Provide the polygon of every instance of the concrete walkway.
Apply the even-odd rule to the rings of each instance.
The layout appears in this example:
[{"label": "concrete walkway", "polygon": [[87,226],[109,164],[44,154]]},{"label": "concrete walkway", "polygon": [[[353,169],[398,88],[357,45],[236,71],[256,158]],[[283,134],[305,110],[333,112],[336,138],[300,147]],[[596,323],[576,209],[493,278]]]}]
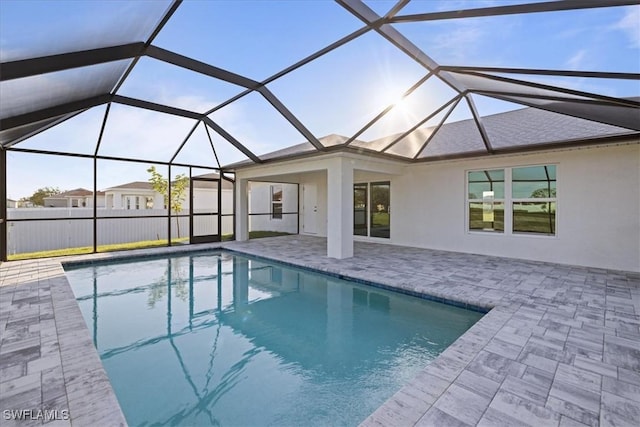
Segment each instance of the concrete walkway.
[{"label": "concrete walkway", "polygon": [[[327,259],[325,239],[303,236],[288,236],[223,244],[230,249],[378,283],[410,292],[462,303],[491,307],[491,311],[365,421],[364,426],[451,426],[480,425],[583,426],[636,426],[640,417],[640,274],[533,262],[368,243],[355,243],[355,257],[345,260]],[[43,421],[8,421],[3,418],[4,409],[53,409],[69,411],[70,419],[53,421],[46,425],[121,425],[126,424],[61,267],[62,262],[158,253],[154,250],[47,260],[3,263],[0,273],[0,425],[40,425]],[[167,248],[160,252],[212,248],[216,245]]]}]

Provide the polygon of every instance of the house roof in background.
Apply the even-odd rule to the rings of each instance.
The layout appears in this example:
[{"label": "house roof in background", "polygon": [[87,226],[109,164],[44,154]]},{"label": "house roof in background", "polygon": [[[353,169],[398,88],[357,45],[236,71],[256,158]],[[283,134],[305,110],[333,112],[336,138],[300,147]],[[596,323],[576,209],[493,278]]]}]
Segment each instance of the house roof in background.
[{"label": "house roof in background", "polygon": [[149,190],[153,190],[153,187],[151,183],[146,181],[133,181],[135,182],[131,182],[115,186],[110,187],[105,190],[106,191],[118,189],[132,189]]},{"label": "house roof in background", "polygon": [[[217,189],[218,185],[216,181],[206,181],[196,180],[193,188],[208,188]],[[207,173],[209,174],[204,174],[193,176],[193,178],[214,179],[219,179],[221,175],[214,173]],[[233,190],[234,186],[233,182],[225,179],[221,180],[222,190]]]},{"label": "house roof in background", "polygon": [[[153,191],[154,189],[152,183],[145,181],[136,181],[110,187],[104,191],[129,189],[132,190],[146,190]],[[195,188],[217,188],[217,183],[213,181],[200,181],[196,180]],[[214,179],[218,179],[219,175],[215,173],[210,173],[193,176],[193,178]],[[226,180],[222,180],[222,189],[233,189],[233,183]]]},{"label": "house roof in background", "polygon": [[[92,196],[93,192],[84,188],[78,188],[71,190],[65,191],[58,194],[46,197],[43,199],[55,199],[73,197],[81,197]],[[97,195],[104,195],[105,193],[101,191],[97,191]]]}]

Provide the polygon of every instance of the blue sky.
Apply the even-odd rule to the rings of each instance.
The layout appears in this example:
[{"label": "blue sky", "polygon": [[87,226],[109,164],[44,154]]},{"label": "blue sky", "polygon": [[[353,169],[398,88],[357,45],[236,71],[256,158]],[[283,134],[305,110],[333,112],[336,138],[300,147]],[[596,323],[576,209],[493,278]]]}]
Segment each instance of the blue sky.
[{"label": "blue sky", "polygon": [[[640,73],[640,6],[401,24],[395,27],[435,60],[444,65],[498,66]],[[323,0],[277,1],[185,1],[153,43],[159,46],[260,81],[362,26],[361,22],[333,1]],[[377,34],[371,32],[268,85],[271,89],[317,138],[334,133],[350,136],[427,73],[424,69]],[[28,1],[4,0],[0,4],[0,59],[7,60],[142,40],[169,4],[163,1]],[[119,94],[203,112],[243,90],[242,88],[147,58],[140,60]],[[113,106],[99,154],[168,160],[196,122],[186,119],[120,106]],[[210,116],[250,149],[259,154],[305,141],[290,125],[259,95],[252,94]],[[8,153],[9,197],[16,199],[31,194],[35,189],[49,184],[64,189],[92,187],[91,160],[65,159],[63,167],[47,158]],[[370,141],[406,129],[451,98],[451,90],[439,80],[431,79],[382,121],[361,136]],[[102,105],[24,143],[19,146],[92,153],[105,109]],[[597,79],[535,77],[527,79],[615,96],[640,96],[640,82]],[[53,94],[84,90],[71,87],[73,72],[52,76],[37,76],[20,88],[19,81],[3,88],[37,95],[45,92]],[[98,189],[130,181],[147,179],[146,164],[110,164],[99,169]],[[400,14],[513,4],[524,1],[427,1],[412,1]],[[212,153],[204,129],[199,127],[177,160],[212,165]],[[480,97],[476,102],[482,116],[521,107]],[[219,137],[213,135],[222,164],[244,159],[242,155]],[[394,3],[389,1],[367,1],[381,15]],[[456,110],[449,122],[471,117],[465,106]],[[99,77],[82,70],[89,85]],[[6,112],[10,102],[0,100],[0,104]]]}]

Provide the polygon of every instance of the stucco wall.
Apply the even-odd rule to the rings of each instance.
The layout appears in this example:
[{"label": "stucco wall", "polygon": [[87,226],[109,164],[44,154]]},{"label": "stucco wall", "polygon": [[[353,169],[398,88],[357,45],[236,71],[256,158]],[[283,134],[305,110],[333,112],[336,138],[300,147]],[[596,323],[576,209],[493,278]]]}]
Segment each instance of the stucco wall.
[{"label": "stucco wall", "polygon": [[[410,165],[398,163],[396,170],[388,164],[350,155],[354,168],[354,182],[391,181],[391,239],[383,239],[355,237],[355,239],[402,245],[561,263],[640,272],[640,144],[636,143],[580,148],[527,154],[509,155],[416,164]],[[470,170],[538,165],[557,164],[557,232],[555,236],[524,234],[467,232],[466,203],[466,172]],[[288,182],[311,183],[317,185],[318,201],[318,236],[327,236],[327,171],[320,171],[335,154],[245,169],[238,172],[238,177],[269,176],[286,177]],[[301,217],[304,202],[300,195]]]},{"label": "stucco wall", "polygon": [[[298,186],[291,184],[282,184],[275,182],[250,182],[249,205],[249,212],[253,214],[264,214],[262,215],[252,215],[249,219],[249,231],[271,231],[293,233],[297,233],[297,215],[289,214],[298,211]],[[272,185],[281,186],[283,191],[282,200],[282,205],[283,213],[282,218],[272,218],[271,213],[272,210],[271,189]]]},{"label": "stucco wall", "polygon": [[[392,206],[391,224],[392,242],[397,244],[464,252],[493,255],[633,271],[640,271],[640,144],[577,150],[419,165],[408,167],[406,174],[392,178],[391,202]],[[557,216],[557,233],[555,237],[520,234],[470,232],[466,231],[465,185],[465,171],[472,169],[510,167],[552,163],[557,165],[558,193]]]}]

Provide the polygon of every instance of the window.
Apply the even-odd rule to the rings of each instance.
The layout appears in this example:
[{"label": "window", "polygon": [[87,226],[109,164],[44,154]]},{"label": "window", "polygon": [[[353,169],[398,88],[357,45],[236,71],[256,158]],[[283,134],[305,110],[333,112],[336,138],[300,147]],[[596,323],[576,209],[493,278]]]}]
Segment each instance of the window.
[{"label": "window", "polygon": [[360,183],[354,184],[354,235],[358,235],[385,238],[390,238],[390,182],[376,182],[372,183]]},{"label": "window", "polygon": [[131,198],[129,197],[125,197],[126,201],[126,209],[129,210],[131,209]]},{"label": "window", "polygon": [[282,219],[283,215],[283,206],[282,202],[283,198],[283,191],[281,185],[271,185],[271,219]]},{"label": "window", "polygon": [[513,232],[518,233],[522,232],[555,235],[556,209],[556,166],[540,166],[513,168],[512,173],[512,198]]},{"label": "window", "polygon": [[137,196],[135,198],[135,209],[138,210],[140,209],[140,198],[141,197]]},{"label": "window", "polygon": [[[467,202],[468,226],[470,231],[485,231],[501,233],[505,233],[505,221],[511,225],[509,233],[531,233],[547,235],[556,235],[556,165],[544,165],[490,170],[471,171],[467,172],[467,183],[468,197]],[[510,210],[504,207],[510,205]],[[508,217],[504,218],[507,211]]]},{"label": "window", "polygon": [[147,196],[146,199],[145,205],[145,209],[153,209],[154,201],[153,197],[151,197]]},{"label": "window", "polygon": [[504,196],[505,190],[504,169],[492,170],[474,171],[468,173],[468,212],[469,230],[478,230],[498,232],[504,232]]}]

